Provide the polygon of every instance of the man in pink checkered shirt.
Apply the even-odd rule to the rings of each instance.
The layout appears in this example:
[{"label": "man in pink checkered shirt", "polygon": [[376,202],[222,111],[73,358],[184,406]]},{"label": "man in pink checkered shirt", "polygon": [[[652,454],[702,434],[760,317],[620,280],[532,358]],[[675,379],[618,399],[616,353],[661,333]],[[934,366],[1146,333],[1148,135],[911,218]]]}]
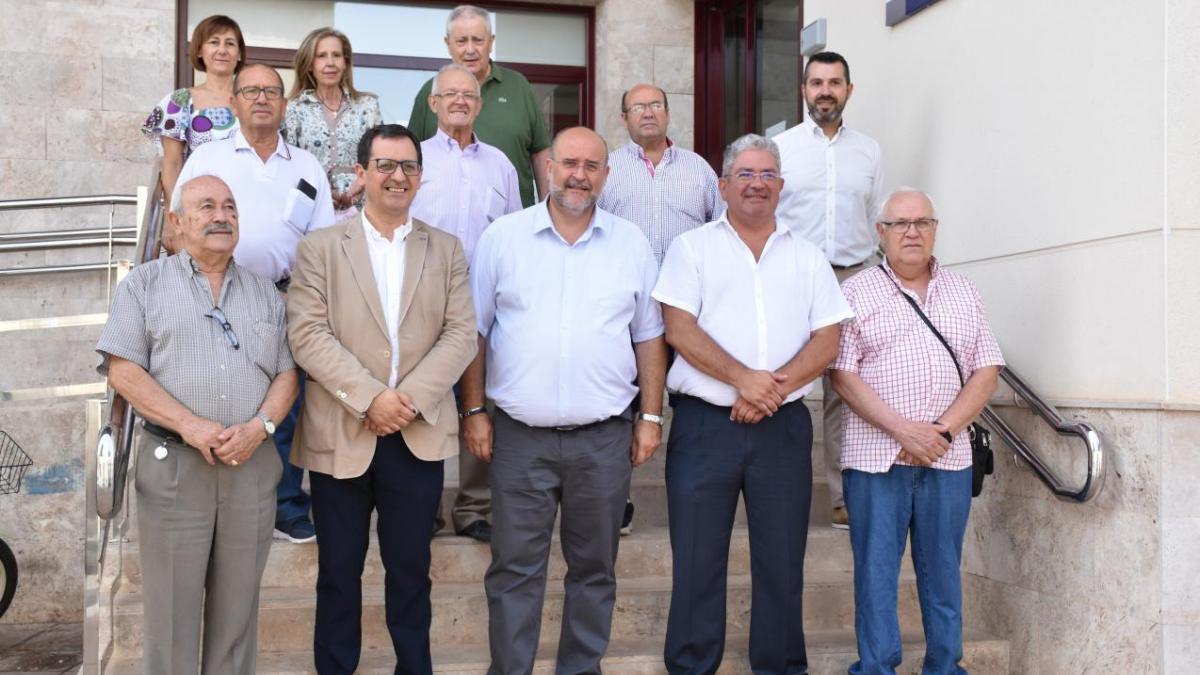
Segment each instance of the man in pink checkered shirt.
[{"label": "man in pink checkered shirt", "polygon": [[[888,197],[876,226],[885,255],[884,263],[853,276],[841,287],[856,317],[842,328],[839,355],[830,367],[833,385],[845,402],[840,460],[855,565],[856,631],[859,659],[850,669],[851,674],[894,673],[902,658],[896,605],[900,563],[909,533],[927,645],[922,675],[966,673],[961,667],[962,649],[960,564],[962,544],[971,502],[972,459],[968,428],[995,389],[1003,361],[978,292],[967,278],[941,267],[932,254],[938,225],[930,196],[910,188],[900,188]],[[961,386],[955,361],[905,297],[913,299],[953,349],[966,384]]]}]

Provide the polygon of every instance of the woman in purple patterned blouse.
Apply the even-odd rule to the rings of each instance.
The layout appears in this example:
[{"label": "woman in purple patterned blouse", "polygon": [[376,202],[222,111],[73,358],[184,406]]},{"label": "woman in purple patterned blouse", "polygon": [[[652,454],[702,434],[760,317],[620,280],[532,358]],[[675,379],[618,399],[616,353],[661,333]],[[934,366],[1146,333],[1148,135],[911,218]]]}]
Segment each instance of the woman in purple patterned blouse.
[{"label": "woman in purple patterned blouse", "polygon": [[163,157],[162,180],[165,201],[169,200],[186,157],[192,150],[206,142],[225,138],[233,134],[239,126],[230,105],[234,75],[240,70],[245,58],[245,43],[239,25],[226,15],[213,15],[202,20],[193,30],[189,50],[190,61],[195,69],[206,74],[204,82],[190,88],[179,89],[166,96],[150,114],[143,125],[143,133],[161,148]]}]

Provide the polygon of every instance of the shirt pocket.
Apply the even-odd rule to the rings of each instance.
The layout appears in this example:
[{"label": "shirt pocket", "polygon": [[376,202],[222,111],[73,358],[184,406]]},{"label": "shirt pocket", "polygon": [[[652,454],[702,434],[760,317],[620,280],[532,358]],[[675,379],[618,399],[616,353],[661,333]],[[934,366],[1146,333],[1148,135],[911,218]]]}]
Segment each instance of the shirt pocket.
[{"label": "shirt pocket", "polygon": [[489,186],[487,197],[487,205],[486,216],[488,224],[503,216],[507,207],[507,199],[493,186]]},{"label": "shirt pocket", "polygon": [[273,323],[263,320],[255,320],[245,345],[247,355],[254,365],[266,375],[268,379],[273,379],[277,373],[276,368],[278,361],[280,341],[280,331]]},{"label": "shirt pocket", "polygon": [[315,201],[295,187],[290,189],[286,200],[283,212],[283,219],[294,229],[301,234],[307,233],[311,222],[312,215],[315,209]]}]

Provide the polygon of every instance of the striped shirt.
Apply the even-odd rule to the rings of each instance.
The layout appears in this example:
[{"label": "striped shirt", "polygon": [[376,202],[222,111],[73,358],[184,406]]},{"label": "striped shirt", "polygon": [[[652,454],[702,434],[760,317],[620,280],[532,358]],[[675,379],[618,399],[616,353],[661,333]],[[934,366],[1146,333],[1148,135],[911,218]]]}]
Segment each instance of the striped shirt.
[{"label": "striped shirt", "polygon": [[462,243],[468,265],[472,261],[476,243],[485,228],[499,217],[523,209],[517,174],[512,162],[498,148],[479,141],[477,137],[464,149],[439,128],[434,136],[422,142],[423,168],[420,187],[411,207],[411,215],[441,230],[457,236]]},{"label": "striped shirt", "polygon": [[636,224],[649,239],[655,259],[661,265],[669,246],[676,236],[712,221],[724,211],[724,203],[719,193],[715,171],[698,154],[670,143],[658,165],[654,166],[637,143],[631,142],[609,154],[610,172],[598,203],[600,208]]},{"label": "striped shirt", "polygon": [[[107,322],[96,348],[102,358],[98,371],[107,377],[109,355],[129,360],[146,370],[173,398],[198,416],[228,426],[245,422],[255,417],[273,380],[280,373],[295,368],[287,342],[285,306],[272,283],[230,260],[218,301],[214,304],[207,275],[198,271],[186,249],[173,256],[157,259],[134,268],[115,290]],[[218,306],[231,326],[232,340],[219,321],[208,317]]]},{"label": "striped shirt", "polygon": [[[953,359],[897,289],[898,280],[885,263],[854,275],[841,287],[856,316],[842,328],[839,354],[830,368],[856,373],[891,408],[908,420],[927,423],[937,420],[960,394],[961,386]],[[922,310],[954,350],[966,381],[976,369],[1005,364],[990,326],[982,301],[973,283],[963,276],[942,268],[934,258],[931,262],[932,276]],[[899,442],[843,405],[840,467],[874,473],[887,472],[894,463],[902,447]],[[956,470],[969,467],[973,461],[967,429],[957,433],[949,451],[933,464],[934,469]],[[920,298],[913,291],[904,291],[921,306]]]}]

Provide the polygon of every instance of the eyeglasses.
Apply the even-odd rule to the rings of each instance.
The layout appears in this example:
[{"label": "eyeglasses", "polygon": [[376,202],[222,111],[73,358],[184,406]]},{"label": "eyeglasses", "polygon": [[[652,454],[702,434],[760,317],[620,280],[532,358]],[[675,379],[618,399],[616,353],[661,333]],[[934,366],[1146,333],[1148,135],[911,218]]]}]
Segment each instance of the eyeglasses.
[{"label": "eyeglasses", "polygon": [[409,176],[416,176],[420,175],[422,171],[422,167],[420,163],[414,160],[398,160],[383,158],[376,158],[370,161],[375,163],[376,170],[380,173],[391,175],[399,168],[404,175]]},{"label": "eyeglasses", "polygon": [[474,92],[464,91],[447,91],[433,95],[444,101],[447,100],[453,100],[460,98],[469,103],[473,103],[481,97]]},{"label": "eyeglasses", "polygon": [[230,323],[220,308],[214,307],[211,312],[205,315],[208,318],[214,319],[222,328],[225,336],[232,348],[236,350],[240,349],[240,345],[237,337],[232,328]]},{"label": "eyeglasses", "polygon": [[737,183],[745,185],[751,184],[757,179],[761,179],[763,183],[770,184],[778,182],[781,178],[780,172],[768,170],[758,172],[749,170],[741,170],[727,177],[733,178]]},{"label": "eyeglasses", "polygon": [[626,108],[624,112],[639,115],[648,109],[654,112],[659,112],[665,109],[665,103],[661,101],[655,101],[648,103],[641,103],[633,104]]},{"label": "eyeglasses", "polygon": [[571,173],[575,173],[579,167],[584,168],[585,172],[591,174],[595,174],[601,171],[605,165],[599,162],[593,161],[582,161],[571,158],[567,158],[560,160],[552,160],[556,163]]},{"label": "eyeglasses", "polygon": [[246,100],[252,101],[258,99],[260,94],[265,94],[267,100],[271,101],[280,99],[283,95],[284,91],[283,87],[277,86],[260,87],[256,86],[248,86],[238,89],[236,93]]},{"label": "eyeglasses", "polygon": [[880,224],[890,231],[905,234],[914,226],[919,233],[927,233],[938,224],[939,220],[931,218],[924,218],[922,219],[887,221],[881,221]]}]

